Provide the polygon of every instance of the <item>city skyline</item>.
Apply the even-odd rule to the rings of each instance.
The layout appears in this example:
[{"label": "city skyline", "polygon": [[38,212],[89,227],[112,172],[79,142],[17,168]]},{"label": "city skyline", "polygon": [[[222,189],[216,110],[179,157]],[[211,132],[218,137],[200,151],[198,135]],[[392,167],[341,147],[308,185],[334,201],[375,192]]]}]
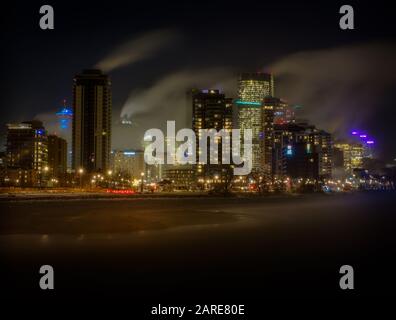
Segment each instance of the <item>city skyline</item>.
[{"label": "city skyline", "polygon": [[[151,129],[144,133],[143,153],[130,150],[119,150],[111,147],[111,125],[112,91],[110,78],[99,69],[86,69],[74,76],[73,103],[70,110],[65,106],[56,113],[59,130],[67,130],[72,136],[72,166],[67,168],[68,149],[66,140],[50,134],[39,120],[26,121],[7,125],[7,151],[1,154],[1,186],[90,188],[101,192],[106,188],[136,191],[137,187],[143,192],[144,188],[168,190],[206,191],[261,192],[300,192],[308,187],[320,192],[345,191],[352,189],[393,189],[393,166],[382,165],[375,156],[375,141],[372,136],[361,130],[350,131],[350,142],[340,140],[313,124],[297,118],[298,109],[275,96],[276,81],[271,73],[242,73],[238,79],[238,99],[230,98],[216,89],[191,89],[186,95],[185,114],[190,116],[185,120],[191,124],[188,129],[194,137],[195,148],[181,150],[195,160],[180,164],[176,156],[176,148],[180,145],[174,140],[176,132],[161,133],[162,150],[152,151],[151,143],[158,145],[158,137],[152,138]],[[226,138],[229,146],[233,136],[222,137],[221,131],[228,135],[232,129],[241,129],[240,153],[243,163],[233,158],[237,150],[231,149],[232,161],[225,160],[231,153],[222,148]],[[207,139],[207,130],[215,130],[216,134]],[[167,121],[167,128],[170,124],[175,132],[175,121]],[[201,139],[210,148],[201,150]],[[235,168],[245,167],[244,173],[236,173]],[[158,160],[146,160],[155,152]],[[165,151],[167,161],[158,161]],[[65,126],[65,119],[72,123],[72,128]],[[250,137],[245,141],[246,129]],[[191,145],[189,140],[182,145]],[[208,152],[202,159],[200,154]],[[253,148],[246,149],[246,143]],[[199,155],[199,162],[194,159]]]},{"label": "city skyline", "polygon": [[396,26],[390,2],[287,0],[270,1],[178,0],[168,2],[73,0],[43,2],[32,0],[25,4],[6,2],[0,35],[2,46],[2,92],[0,100],[0,251],[6,306],[19,305],[30,314],[52,305],[58,311],[87,308],[92,315],[109,307],[113,315],[125,308],[133,319],[175,318],[264,319],[273,304],[279,316],[287,309],[296,317],[295,301],[301,309],[311,310],[318,300],[331,303],[325,310],[369,298],[372,303],[394,295],[395,274],[396,140]]},{"label": "city skyline", "polygon": [[[108,12],[105,7],[92,9],[89,5],[79,5],[78,11],[71,1],[68,5],[56,4],[57,25],[52,34],[43,33],[30,23],[31,19],[16,19],[18,26],[11,21],[7,27],[24,31],[19,38],[12,40],[22,48],[28,46],[34,64],[18,59],[21,53],[9,51],[4,52],[7,62],[4,66],[5,73],[11,75],[4,84],[7,89],[2,99],[6,105],[17,106],[11,110],[2,109],[1,133],[4,138],[5,123],[22,121],[36,117],[42,120],[51,132],[55,122],[55,113],[63,100],[72,101],[70,78],[80,70],[104,65],[114,84],[113,101],[113,146],[118,149],[139,148],[140,141],[135,134],[148,128],[165,126],[163,118],[170,115],[182,128],[186,119],[180,114],[184,105],[185,90],[192,87],[219,89],[230,97],[237,98],[237,84],[235,80],[241,72],[270,71],[277,79],[277,96],[302,107],[301,116],[310,115],[309,121],[326,130],[346,137],[352,128],[364,129],[377,139],[377,148],[381,157],[388,161],[394,159],[396,152],[391,142],[396,138],[392,125],[394,90],[394,76],[392,72],[394,45],[392,39],[393,29],[388,26],[389,20],[371,16],[369,7],[359,6],[357,29],[352,32],[340,30],[338,26],[338,7],[331,5],[271,3],[253,4],[248,16],[232,5],[212,4],[209,11],[216,15],[216,20],[210,20],[198,29],[194,23],[208,6],[198,7],[177,3],[149,10],[143,5],[136,10],[117,12],[124,17],[130,15],[131,19],[116,19],[109,12],[114,12],[118,3]],[[16,82],[25,81],[33,72],[35,81],[26,88],[24,95],[17,95]],[[11,11],[9,17],[30,15],[37,11],[33,3],[20,12]],[[65,24],[66,20],[91,12],[84,24]],[[265,17],[266,24],[258,23],[264,9],[275,14]],[[240,23],[226,23],[228,15],[237,16]],[[156,18],[157,23],[148,25],[144,22],[147,17]],[[43,49],[31,45],[35,40],[43,42]],[[282,20],[294,25],[293,31],[284,26]],[[24,71],[16,78],[11,68]],[[99,41],[96,30],[106,29]],[[277,14],[282,14],[284,19],[276,19]],[[4,41],[11,41],[4,32]],[[370,29],[375,20],[376,29]],[[46,47],[49,39],[52,45]],[[108,30],[118,30],[114,34]],[[86,43],[82,39],[92,39]]]}]

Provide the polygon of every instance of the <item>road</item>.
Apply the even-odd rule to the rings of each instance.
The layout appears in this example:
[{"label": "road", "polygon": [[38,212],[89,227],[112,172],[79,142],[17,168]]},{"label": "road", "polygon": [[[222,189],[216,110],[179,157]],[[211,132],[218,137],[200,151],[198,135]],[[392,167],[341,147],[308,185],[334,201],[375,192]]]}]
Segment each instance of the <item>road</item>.
[{"label": "road", "polygon": [[[296,197],[238,198],[192,198],[43,200],[1,201],[0,253],[6,278],[2,287],[12,296],[43,295],[38,286],[40,265],[48,264],[54,267],[56,291],[59,296],[81,299],[98,296],[164,303],[169,300],[208,301],[215,303],[226,300],[239,303],[252,299],[339,298],[380,296],[389,294],[396,283],[393,273],[396,266],[394,261],[396,197],[394,193],[363,193],[344,195],[309,195]],[[339,267],[348,264],[355,269],[355,290],[347,292],[339,289]]]}]

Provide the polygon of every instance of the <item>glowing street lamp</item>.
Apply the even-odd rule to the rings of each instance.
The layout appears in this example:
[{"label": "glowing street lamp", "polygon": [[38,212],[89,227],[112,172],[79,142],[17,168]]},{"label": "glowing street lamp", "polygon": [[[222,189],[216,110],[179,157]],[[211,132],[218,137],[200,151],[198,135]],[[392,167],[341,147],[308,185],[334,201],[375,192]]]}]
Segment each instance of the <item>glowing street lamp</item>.
[{"label": "glowing street lamp", "polygon": [[143,179],[145,174],[143,173],[145,172],[141,172],[141,193],[143,193],[143,189],[144,185],[143,186],[144,180],[145,179]]},{"label": "glowing street lamp", "polygon": [[43,177],[44,174],[47,174],[48,170],[49,172],[49,168],[48,166],[44,166],[42,169],[42,171],[39,176],[40,188],[42,187]]},{"label": "glowing street lamp", "polygon": [[84,172],[84,169],[83,168],[79,168],[78,173],[79,173],[80,183],[80,188],[82,188],[82,176]]}]

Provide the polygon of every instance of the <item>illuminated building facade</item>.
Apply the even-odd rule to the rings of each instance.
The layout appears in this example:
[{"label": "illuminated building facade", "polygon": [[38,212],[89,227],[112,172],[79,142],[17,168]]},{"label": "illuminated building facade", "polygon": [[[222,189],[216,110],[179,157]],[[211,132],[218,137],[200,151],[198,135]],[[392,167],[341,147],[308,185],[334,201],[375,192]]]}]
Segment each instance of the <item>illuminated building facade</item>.
[{"label": "illuminated building facade", "polygon": [[256,102],[260,103],[267,97],[275,97],[274,79],[272,74],[264,73],[242,73],[238,81],[238,99],[243,102]]},{"label": "illuminated building facade", "polygon": [[136,179],[141,179],[141,174],[146,172],[146,168],[144,158],[144,152],[136,150],[116,150],[112,152],[113,161],[112,170],[112,174],[116,176],[119,175],[126,177],[133,180]]},{"label": "illuminated building facade", "polygon": [[41,121],[33,120],[35,121],[28,121],[16,124],[7,124],[6,158],[7,174],[13,177],[7,179],[15,180],[13,184],[24,186],[40,185],[48,165],[48,141],[46,132]]},{"label": "illuminated building facade", "polygon": [[[199,145],[200,129],[215,129],[218,131],[224,129],[231,133],[232,127],[232,98],[227,98],[217,90],[209,89],[211,90],[203,90],[195,92],[192,97],[192,102],[193,116],[192,127],[196,137],[196,155],[199,156],[201,152]],[[197,163],[197,179],[209,180],[213,177],[216,176],[220,177],[219,180],[229,172],[230,166],[229,164],[222,164],[222,138],[219,139],[216,139],[216,145],[215,156],[218,160],[218,164],[210,164],[209,151],[207,156],[208,158],[207,164]],[[207,150],[209,150],[209,140]]]},{"label": "illuminated building facade", "polygon": [[165,170],[165,179],[171,182],[172,188],[178,190],[190,190],[196,188],[196,172],[192,165],[176,165],[169,168]]},{"label": "illuminated building facade", "polygon": [[252,171],[257,172],[269,172],[268,167],[265,169],[264,151],[263,147],[265,143],[261,141],[264,137],[264,126],[263,122],[270,113],[273,118],[274,106],[270,107],[267,104],[267,111],[272,110],[265,115],[262,111],[266,109],[263,104],[264,98],[274,97],[274,80],[273,75],[266,73],[242,73],[238,81],[238,98],[235,102],[238,110],[238,126],[241,131],[241,142],[244,138],[243,133],[245,129],[252,129]]},{"label": "illuminated building facade", "polygon": [[275,104],[274,113],[274,124],[278,124],[295,123],[295,113],[294,109],[289,106],[287,102],[281,99],[278,99],[277,103]]},{"label": "illuminated building facade", "polygon": [[243,102],[238,99],[235,103],[238,109],[238,126],[241,131],[241,142],[244,141],[244,130],[248,129],[252,129],[252,171],[259,171],[261,167],[261,154],[260,137],[262,130],[261,103],[257,102]]},{"label": "illuminated building facade", "polygon": [[73,127],[72,142],[73,146],[72,161],[72,167],[76,172],[81,168],[88,172],[105,172],[109,167],[111,140],[111,115],[112,107],[111,84],[108,76],[104,74],[99,70],[94,69],[92,70],[85,70],[80,74],[76,75],[74,79],[73,94]]},{"label": "illuminated building facade", "polygon": [[265,98],[262,105],[261,110],[262,121],[261,119],[262,128],[259,136],[260,138],[260,153],[261,169],[264,176],[267,180],[272,178],[273,170],[273,158],[274,136],[274,117],[275,111],[279,104],[280,100],[276,98]]},{"label": "illuminated building facade", "polygon": [[365,150],[363,145],[360,143],[354,143],[338,142],[333,146],[342,152],[344,172],[351,175],[354,169],[361,169],[363,165],[363,159]]},{"label": "illuminated building facade", "polygon": [[315,134],[318,138],[318,143],[320,147],[320,172],[319,174],[321,178],[331,178],[332,176],[333,164],[333,146],[332,135],[326,131],[321,130]]},{"label": "illuminated building facade", "polygon": [[[303,123],[300,124],[290,123],[289,124],[277,125],[274,126],[274,139],[273,164],[273,171],[275,175],[280,178],[291,175],[292,177],[296,175],[296,172],[305,172],[304,176],[298,178],[315,178],[323,179],[332,177],[333,157],[333,152],[332,135],[322,130],[318,130],[314,126]],[[293,161],[301,162],[302,161],[308,161],[311,163],[301,164],[294,164]],[[290,166],[294,167],[291,174]],[[310,170],[317,170],[317,172],[310,172]],[[303,149],[306,154],[304,157]]]},{"label": "illuminated building facade", "polygon": [[371,160],[374,156],[374,151],[373,146],[374,148],[375,143],[374,139],[367,133],[364,131],[359,130],[359,131],[354,130],[351,133],[353,139],[357,144],[361,144],[363,148],[363,152],[362,156],[365,158],[371,158]]}]

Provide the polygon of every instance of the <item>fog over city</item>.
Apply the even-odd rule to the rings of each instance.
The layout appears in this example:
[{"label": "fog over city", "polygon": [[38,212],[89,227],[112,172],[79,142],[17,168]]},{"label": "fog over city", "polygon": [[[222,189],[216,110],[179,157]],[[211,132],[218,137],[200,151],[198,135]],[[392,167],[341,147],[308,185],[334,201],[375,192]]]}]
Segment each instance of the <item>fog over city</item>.
[{"label": "fog over city", "polygon": [[[377,42],[335,47],[318,50],[301,51],[282,57],[262,67],[260,71],[269,71],[275,74],[275,94],[292,104],[300,106],[297,116],[333,133],[340,138],[346,138],[352,128],[361,128],[371,131],[374,136],[379,135],[379,142],[384,131],[388,137],[395,135],[389,127],[371,123],[367,121],[377,114],[386,113],[387,104],[383,103],[383,96],[394,87],[396,76],[392,71],[396,63],[393,58],[396,53],[396,45]],[[218,88],[228,96],[237,97],[237,89],[238,69],[230,67],[186,68],[180,67],[151,81],[151,85],[144,87],[134,87],[116,100],[125,100],[122,104],[113,106],[113,148],[127,148],[140,149],[144,131],[150,128],[166,129],[166,120],[175,120],[178,128],[190,127],[189,116],[191,112],[186,100],[186,94],[189,88]],[[111,76],[123,68],[133,68],[134,63],[143,62],[148,57],[161,59],[162,50],[170,50],[168,45],[184,39],[179,32],[168,30],[157,30],[138,37],[118,47],[96,65],[109,71]],[[57,121],[54,108],[51,112],[37,114],[36,117],[44,122],[49,131],[57,131]],[[122,119],[130,120],[130,125],[122,124]],[[157,38],[162,40],[157,43],[152,41]],[[380,74],[382,81],[376,81]],[[392,153],[384,155],[390,157]],[[112,84],[117,87],[117,82]]]},{"label": "fog over city", "polygon": [[[187,3],[145,8],[145,4],[138,10],[118,10],[117,4],[94,9],[95,13],[80,19],[79,13],[93,6],[72,1],[66,4],[57,4],[57,28],[51,33],[41,33],[31,25],[31,13],[38,11],[32,2],[21,11],[11,9],[7,17],[7,28],[1,36],[3,43],[16,43],[3,52],[2,67],[7,77],[2,103],[11,107],[2,109],[2,124],[0,133],[5,133],[5,124],[37,118],[42,120],[49,132],[58,132],[55,113],[62,105],[64,98],[71,106],[73,77],[86,68],[101,68],[112,79],[113,113],[112,148],[128,148],[141,149],[141,140],[147,128],[163,128],[167,120],[176,120],[178,128],[188,126],[186,114],[191,112],[185,102],[186,91],[192,87],[221,89],[228,97],[237,98],[237,80],[240,73],[261,71],[274,73],[275,79],[275,94],[292,105],[300,105],[297,115],[341,138],[345,137],[353,129],[365,130],[376,139],[376,150],[388,161],[395,157],[396,151],[391,141],[396,138],[392,123],[395,86],[395,47],[391,19],[372,18],[372,8],[362,4],[357,15],[357,28],[352,32],[341,32],[338,25],[339,11],[331,4],[311,4],[309,8],[293,3],[286,11],[283,3],[255,3],[244,7],[212,3],[208,14],[206,6],[198,7]],[[17,20],[18,35],[16,39],[10,32]],[[22,94],[17,88],[20,83],[29,83]],[[261,12],[273,12],[273,15],[265,15],[265,23]],[[129,125],[122,124],[122,118],[131,121]],[[27,50],[31,53],[28,59],[22,54]],[[203,23],[202,19],[207,13],[210,17]],[[391,13],[380,11],[384,17]],[[237,17],[238,23],[229,23]],[[283,19],[277,18],[281,12]]]}]

